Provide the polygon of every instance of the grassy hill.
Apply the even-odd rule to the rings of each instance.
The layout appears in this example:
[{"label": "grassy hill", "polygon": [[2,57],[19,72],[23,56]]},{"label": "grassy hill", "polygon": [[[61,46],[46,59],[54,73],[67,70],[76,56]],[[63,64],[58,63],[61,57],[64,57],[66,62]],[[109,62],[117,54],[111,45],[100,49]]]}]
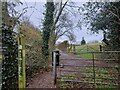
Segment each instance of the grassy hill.
[{"label": "grassy hill", "polygon": [[80,58],[92,58],[92,54],[90,53],[86,53],[88,52],[99,51],[100,48],[98,47],[103,44],[102,43],[96,43],[92,44],[88,44],[84,45],[76,46],[76,52],[80,53],[75,55]]},{"label": "grassy hill", "polygon": [[88,52],[95,51],[99,51],[99,45],[102,45],[102,43],[96,43],[92,44],[88,44],[84,45],[76,46],[76,51],[79,52],[87,52],[90,51]]},{"label": "grassy hill", "polygon": [[26,41],[27,44],[33,44],[33,42],[39,39],[41,39],[41,33],[42,32],[38,31],[39,30],[32,25],[30,24],[25,24],[23,23],[20,28],[20,31],[24,34]]}]

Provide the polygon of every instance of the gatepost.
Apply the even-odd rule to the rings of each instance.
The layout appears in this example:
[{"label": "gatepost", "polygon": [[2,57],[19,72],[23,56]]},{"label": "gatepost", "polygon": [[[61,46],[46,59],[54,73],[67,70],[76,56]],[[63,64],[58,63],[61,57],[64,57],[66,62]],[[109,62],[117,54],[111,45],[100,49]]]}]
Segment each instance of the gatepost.
[{"label": "gatepost", "polygon": [[59,66],[59,51],[58,50],[54,50],[52,53],[52,60],[53,72],[53,76],[54,86],[56,84],[57,80],[57,67],[55,66]]},{"label": "gatepost", "polygon": [[26,72],[25,68],[26,64],[25,66],[25,40],[23,35],[21,33],[18,38],[18,88],[21,89],[21,88],[24,89],[26,88],[26,73],[25,70]]}]

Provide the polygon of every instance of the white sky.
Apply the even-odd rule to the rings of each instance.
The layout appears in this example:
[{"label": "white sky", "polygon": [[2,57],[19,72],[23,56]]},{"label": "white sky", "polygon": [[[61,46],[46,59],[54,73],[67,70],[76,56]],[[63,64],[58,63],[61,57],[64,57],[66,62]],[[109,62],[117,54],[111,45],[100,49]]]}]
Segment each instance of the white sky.
[{"label": "white sky", "polygon": [[[90,1],[95,2],[105,2],[103,1],[110,2],[116,2],[120,0],[73,0],[71,1],[78,2],[86,2]],[[46,2],[46,0],[21,0],[19,1],[26,2]],[[61,0],[53,0],[53,1],[58,2]],[[63,0],[64,2],[68,0]],[[47,1],[51,1],[52,0],[49,0]]]},{"label": "white sky", "polygon": [[[41,23],[43,18],[44,18],[43,13],[45,9],[44,6],[45,2],[37,2],[35,7],[36,9],[31,8],[27,10],[27,13],[25,15],[29,17],[30,17],[30,21],[36,26],[38,27],[43,24]],[[87,42],[93,41],[96,40],[101,41],[102,39],[102,35],[103,37],[102,33],[98,34],[94,35],[96,34],[90,34],[92,33],[85,28],[87,27],[82,27],[82,30],[76,28],[75,30],[74,28],[74,34],[76,35],[76,39],[77,43],[81,43],[80,42],[82,39],[83,36]],[[17,10],[21,10],[23,8],[27,6],[30,7],[30,6],[34,6],[35,2],[27,2],[25,3],[24,1],[24,5],[22,5],[16,8]],[[67,40],[67,37],[64,36],[62,37],[58,40],[58,42],[61,41]],[[74,24],[76,20],[77,21],[78,18],[76,17],[73,21]],[[71,17],[72,19],[72,16]]]}]

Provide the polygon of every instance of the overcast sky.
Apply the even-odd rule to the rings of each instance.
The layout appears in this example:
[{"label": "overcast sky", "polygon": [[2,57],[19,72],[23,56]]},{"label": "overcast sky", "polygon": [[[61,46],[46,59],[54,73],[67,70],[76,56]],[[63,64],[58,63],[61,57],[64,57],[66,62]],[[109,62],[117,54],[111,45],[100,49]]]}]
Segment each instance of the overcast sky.
[{"label": "overcast sky", "polygon": [[[38,27],[43,24],[41,23],[43,22],[41,22],[43,18],[44,18],[43,13],[45,9],[44,4],[46,3],[44,2],[37,2],[35,6],[35,2],[27,2],[25,3],[24,1],[24,4],[16,8],[17,10],[21,10],[23,8],[29,6],[27,7],[34,6],[34,4],[36,9],[30,8],[28,9],[26,14],[25,15],[29,17],[30,17],[30,21],[36,26]],[[82,27],[82,30],[78,29],[80,28],[76,28],[74,29],[74,33],[76,36],[76,42],[79,43],[80,43],[80,42],[82,39],[83,36],[87,42],[93,41],[96,40],[101,41],[102,39],[102,35],[103,37],[102,33],[96,34],[91,34],[91,32],[87,30],[87,28],[86,27]],[[59,38],[58,42],[61,41],[67,40],[68,38],[64,36],[60,38]],[[78,16],[75,18],[74,17],[73,23],[77,23],[76,22],[78,18],[77,17],[80,17]],[[70,17],[73,18],[73,16]],[[80,5],[82,4],[77,4]]]}]

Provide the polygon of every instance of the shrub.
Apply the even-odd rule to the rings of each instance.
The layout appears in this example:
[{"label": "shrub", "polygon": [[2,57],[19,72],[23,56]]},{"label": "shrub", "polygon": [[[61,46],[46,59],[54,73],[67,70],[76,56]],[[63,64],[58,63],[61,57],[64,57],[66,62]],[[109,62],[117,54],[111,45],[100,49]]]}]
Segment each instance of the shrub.
[{"label": "shrub", "polygon": [[43,69],[46,69],[45,64],[46,66],[46,63],[44,59],[43,61],[41,49],[41,43],[42,45],[41,40],[36,40],[31,47],[27,48],[26,53],[26,57],[27,71],[27,77],[31,77],[33,74],[34,73]]}]

